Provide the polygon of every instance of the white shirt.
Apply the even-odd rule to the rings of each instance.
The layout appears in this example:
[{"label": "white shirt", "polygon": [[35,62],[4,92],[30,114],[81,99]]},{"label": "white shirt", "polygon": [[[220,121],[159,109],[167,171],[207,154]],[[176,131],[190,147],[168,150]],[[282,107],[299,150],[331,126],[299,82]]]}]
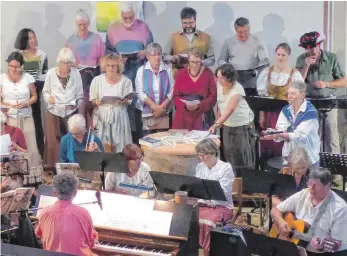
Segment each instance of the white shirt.
[{"label": "white shirt", "polygon": [[139,169],[136,174],[132,177],[127,176],[125,173],[118,173],[108,172],[106,176],[105,183],[105,189],[108,190],[115,190],[120,188],[126,191],[131,195],[138,196],[144,192],[144,191],[136,189],[123,187],[119,187],[120,182],[121,183],[126,183],[134,185],[141,185],[149,187],[153,187],[153,181],[151,177],[149,172],[151,171],[150,167],[147,163],[143,162],[142,161]]},{"label": "white shirt", "polygon": [[[259,94],[259,95],[263,95],[268,96],[268,90],[267,88],[269,84],[268,83],[268,74],[269,68],[265,68],[260,74],[257,81],[257,90]],[[290,74],[288,73],[278,73],[274,71],[272,71],[270,75],[270,83],[275,86],[281,87],[287,84],[290,78]],[[295,81],[300,81],[304,82],[304,81],[300,72],[296,70],[293,74],[292,76],[292,80]]]},{"label": "white shirt", "polygon": [[153,91],[155,98],[155,103],[159,105],[160,87],[160,78],[159,74],[162,70],[166,70],[167,71],[170,83],[170,90],[166,96],[170,101],[172,98],[173,91],[174,85],[174,80],[171,68],[163,63],[163,62],[160,63],[159,70],[158,74],[156,76],[149,61],[144,65],[142,66],[137,70],[137,73],[135,81],[136,91],[138,95],[139,99],[139,103],[136,107],[140,110],[141,110],[142,112],[144,103],[149,96],[144,92],[143,79],[143,75],[144,69],[148,69],[152,71],[153,73]]},{"label": "white shirt", "polygon": [[244,98],[245,97],[245,93],[242,85],[236,82],[232,89],[225,96],[223,93],[222,87],[218,82],[217,89],[217,99],[218,107],[222,115],[226,112],[228,104],[232,96],[241,94],[242,98],[237,107],[233,112],[223,124],[230,127],[236,127],[245,125],[249,124],[253,121],[254,117],[254,113],[253,112]]},{"label": "white shirt", "polygon": [[[27,73],[23,72],[20,80],[16,83],[11,82],[8,78],[8,76],[5,72],[1,76],[0,84],[1,94],[2,100],[6,103],[14,105],[30,100],[30,84],[36,83],[33,76]],[[15,108],[10,108],[7,115],[13,118],[17,118],[17,114],[20,117],[27,117],[32,115],[32,111],[31,107],[19,109]]]},{"label": "white shirt", "polygon": [[[319,123],[318,119],[312,119],[301,122],[294,131],[289,133],[289,141],[285,141],[282,150],[282,156],[288,156],[292,150],[296,147],[300,146],[305,148],[313,165],[319,160],[320,144],[320,138],[318,133],[319,127]],[[288,128],[291,124],[285,116],[282,110],[276,124],[276,130],[281,130],[286,132]],[[298,112],[305,112],[307,106],[307,102],[305,99]],[[294,115],[294,111],[292,106],[290,106],[289,109],[294,121],[295,121]],[[282,139],[278,139],[277,142],[283,141]]]},{"label": "white shirt", "polygon": [[[332,190],[333,196],[329,203],[325,212],[319,221],[315,232],[315,236],[322,238],[327,236],[338,240],[342,240],[342,244],[339,250],[347,250],[347,205],[345,201],[334,192]],[[319,211],[320,206],[322,205],[323,201],[315,207],[313,207],[310,197],[309,189],[304,189],[288,198],[277,206],[277,209],[283,213],[286,212],[292,212],[296,215],[297,219],[301,219],[310,224],[312,224],[315,218]],[[317,252],[308,244],[307,250],[314,252]]]},{"label": "white shirt", "polygon": [[218,159],[216,165],[211,169],[208,168],[206,164],[202,163],[202,162],[197,165],[196,170],[196,174],[195,176],[201,179],[214,180],[219,181],[222,188],[226,197],[227,201],[210,200],[204,200],[200,199],[199,202],[206,203],[206,204],[211,203],[214,205],[219,205],[224,206],[230,209],[233,209],[232,191],[232,187],[234,179],[234,173],[230,163],[226,163]]},{"label": "white shirt", "polygon": [[[51,68],[46,75],[44,87],[42,92],[44,99],[48,105],[47,109],[54,115],[62,117],[66,117],[72,113],[77,109],[79,103],[81,103],[80,99],[84,98],[82,82],[81,76],[77,69],[71,67],[70,76],[67,84],[65,90],[63,87],[56,73],[55,68]],[[53,96],[55,100],[55,104],[50,104],[49,101],[50,96]],[[74,105],[67,106],[68,103],[74,103]]]}]

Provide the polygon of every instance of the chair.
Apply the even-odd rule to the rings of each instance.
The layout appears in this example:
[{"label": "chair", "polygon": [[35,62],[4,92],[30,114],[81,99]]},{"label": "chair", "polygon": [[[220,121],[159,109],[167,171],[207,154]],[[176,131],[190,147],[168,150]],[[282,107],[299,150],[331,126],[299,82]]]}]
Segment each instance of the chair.
[{"label": "chair", "polygon": [[233,182],[232,189],[232,195],[233,201],[236,201],[237,203],[237,207],[234,207],[233,214],[233,216],[230,222],[233,224],[234,224],[238,216],[240,216],[242,213],[242,209],[243,197],[242,193],[243,189],[242,184],[242,178],[238,177],[236,177]]}]

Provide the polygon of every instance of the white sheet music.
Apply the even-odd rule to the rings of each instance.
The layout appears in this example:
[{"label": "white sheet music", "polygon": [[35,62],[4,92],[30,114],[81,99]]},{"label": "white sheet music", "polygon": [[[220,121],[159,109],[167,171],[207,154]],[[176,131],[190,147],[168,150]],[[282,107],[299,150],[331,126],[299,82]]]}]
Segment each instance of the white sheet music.
[{"label": "white sheet music", "polygon": [[12,144],[11,139],[9,134],[3,134],[5,135],[1,135],[0,138],[1,154],[5,154],[10,153],[9,148],[11,145]]},{"label": "white sheet music", "polygon": [[[154,211],[155,200],[150,200],[142,199],[132,196],[111,193],[101,192],[101,199],[103,207],[102,211],[98,204],[91,202],[96,201],[95,191],[91,190],[79,190],[73,201],[74,204],[90,203],[90,204],[79,205],[86,209],[90,213],[94,226],[106,226],[112,228],[120,229],[139,232],[163,235],[169,235],[172,217],[173,213],[169,212]],[[46,207],[53,204],[57,201],[57,198],[48,196],[41,195],[39,207]],[[41,210],[39,210],[37,215],[39,216]]]}]

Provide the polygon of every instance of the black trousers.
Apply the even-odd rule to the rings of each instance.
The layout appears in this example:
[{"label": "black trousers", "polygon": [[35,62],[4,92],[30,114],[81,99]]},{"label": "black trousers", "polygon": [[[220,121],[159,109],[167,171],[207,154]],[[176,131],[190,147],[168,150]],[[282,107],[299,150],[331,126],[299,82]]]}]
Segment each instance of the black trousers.
[{"label": "black trousers", "polygon": [[44,151],[44,133],[42,124],[41,109],[41,97],[44,84],[44,82],[42,81],[36,81],[35,83],[37,95],[37,99],[36,103],[32,104],[32,112],[35,128],[36,143],[37,143],[38,150],[41,155],[41,157],[43,157]]}]

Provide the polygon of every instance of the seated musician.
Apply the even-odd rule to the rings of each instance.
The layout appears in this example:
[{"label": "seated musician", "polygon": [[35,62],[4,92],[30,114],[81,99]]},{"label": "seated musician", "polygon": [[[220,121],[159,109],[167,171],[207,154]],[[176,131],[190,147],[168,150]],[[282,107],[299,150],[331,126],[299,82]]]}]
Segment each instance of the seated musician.
[{"label": "seated musician", "polygon": [[[288,175],[291,175],[295,177],[297,192],[303,190],[301,189],[307,188],[307,184],[309,172],[310,161],[307,152],[304,148],[300,147],[295,147],[288,157],[288,166],[284,167],[281,169],[280,173]],[[285,199],[287,198],[283,197],[280,198],[276,196],[272,196],[272,207],[276,207],[279,203]]]},{"label": "seated musician", "polygon": [[287,237],[291,229],[289,225],[284,219],[284,213],[291,212],[295,215],[297,219],[301,219],[311,226],[307,232],[312,239],[306,249],[309,255],[316,255],[316,253],[321,253],[327,250],[326,243],[318,243],[318,238],[324,241],[333,239],[342,241],[341,245],[338,249],[338,252],[333,253],[317,254],[318,255],[346,255],[347,251],[347,205],[344,200],[331,190],[332,176],[330,172],[326,169],[321,169],[317,167],[312,167],[310,171],[308,183],[308,188],[296,193],[281,203],[271,211],[272,218],[279,229],[280,235]]},{"label": "seated musician", "polygon": [[311,163],[316,166],[319,166],[320,139],[318,132],[319,128],[318,113],[316,109],[311,102],[305,99],[306,88],[306,84],[300,81],[295,81],[289,85],[288,92],[288,99],[289,105],[283,107],[276,124],[276,131],[283,131],[282,133],[272,134],[267,134],[267,130],[262,132],[266,135],[260,138],[263,140],[273,140],[277,142],[284,141],[284,144],[282,150],[282,156],[286,158],[294,148],[298,146],[304,147],[307,151]]},{"label": "seated musician", "polygon": [[199,243],[204,251],[204,255],[209,255],[210,245],[210,232],[212,228],[216,227],[216,223],[226,221],[232,218],[233,210],[232,190],[232,186],[234,179],[234,173],[230,164],[222,161],[217,157],[218,153],[218,145],[211,139],[203,139],[196,147],[196,151],[201,161],[196,168],[196,177],[203,179],[214,180],[218,180],[223,190],[228,201],[206,200],[198,200],[201,204],[199,208],[199,224],[200,228],[199,235]]},{"label": "seated musician", "polygon": [[88,256],[93,255],[92,250],[97,239],[97,233],[94,229],[91,217],[87,210],[79,206],[72,204],[72,201],[77,194],[78,180],[72,173],[64,172],[57,175],[53,178],[53,188],[54,194],[58,197],[58,201],[52,205],[42,210],[42,211],[39,217],[39,222],[35,232],[38,238],[42,240],[44,250],[48,250],[56,252],[60,252],[77,255],[83,255]]},{"label": "seated musician", "polygon": [[120,173],[108,172],[106,176],[105,182],[105,186],[106,190],[114,190],[118,193],[133,195],[137,196],[143,193],[145,191],[134,188],[121,187],[121,183],[130,185],[139,186],[153,187],[153,181],[151,177],[149,172],[151,171],[150,167],[147,163],[143,162],[143,151],[138,145],[134,144],[128,144],[124,147],[123,152],[124,156],[128,164],[128,167],[130,171],[129,173]]},{"label": "seated musician", "polygon": [[[0,131],[0,135],[10,134],[11,143],[9,150],[10,152],[15,151],[27,153],[27,147],[24,134],[20,128],[9,125],[7,122],[6,109],[0,111],[0,124],[1,126]],[[1,185],[2,191],[13,190],[19,187],[23,186],[23,175],[18,175],[17,168],[11,169],[12,166],[6,161],[1,160],[1,169],[9,169],[8,174],[10,175],[2,180]],[[15,176],[13,172],[17,173]]]},{"label": "seated musician", "polygon": [[91,134],[95,132],[90,132],[86,130],[86,121],[83,115],[79,114],[75,114],[69,118],[68,123],[68,127],[69,133],[62,137],[61,141],[60,158],[60,163],[76,163],[74,155],[74,151],[91,151],[89,152],[98,151],[104,151],[103,145],[100,139],[95,135]]}]

